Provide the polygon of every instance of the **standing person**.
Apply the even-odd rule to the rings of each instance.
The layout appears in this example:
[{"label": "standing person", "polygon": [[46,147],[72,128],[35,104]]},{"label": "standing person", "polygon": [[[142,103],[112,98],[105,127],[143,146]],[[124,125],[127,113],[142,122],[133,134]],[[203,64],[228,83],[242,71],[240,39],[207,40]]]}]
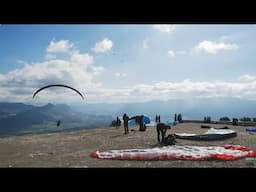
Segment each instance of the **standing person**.
[{"label": "standing person", "polygon": [[140,116],[139,117],[139,131],[145,131],[146,127],[144,122],[144,118],[143,120],[144,116],[142,115]]},{"label": "standing person", "polygon": [[116,128],[119,128],[121,124],[121,121],[117,115],[116,124]]},{"label": "standing person", "polygon": [[160,121],[160,115],[156,115],[156,122],[159,123]]},{"label": "standing person", "polygon": [[128,122],[129,118],[127,114],[126,113],[123,115],[124,127],[125,133],[123,134],[128,134],[129,133]]}]

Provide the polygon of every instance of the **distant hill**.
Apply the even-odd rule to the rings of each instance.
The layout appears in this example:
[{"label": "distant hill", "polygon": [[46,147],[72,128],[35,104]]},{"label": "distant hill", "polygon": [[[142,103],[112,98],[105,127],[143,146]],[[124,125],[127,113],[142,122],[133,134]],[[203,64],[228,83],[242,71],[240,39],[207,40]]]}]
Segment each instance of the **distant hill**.
[{"label": "distant hill", "polygon": [[[39,107],[17,103],[1,103],[2,108],[0,108],[0,135],[16,134],[25,133],[49,132],[54,131],[60,131],[73,129],[94,128],[108,126],[112,120],[112,116],[100,115],[92,115],[86,114],[79,112],[74,112],[69,106],[64,104],[60,104],[54,105],[50,103],[44,106]],[[61,125],[58,127],[56,123],[59,119],[61,121]]]},{"label": "distant hill", "polygon": [[35,106],[23,104],[24,103],[12,103],[4,102],[0,102],[0,113],[4,113],[2,112],[9,113],[18,113],[33,109],[34,107],[35,109]]},{"label": "distant hill", "polygon": [[217,98],[201,99],[188,99],[184,100],[180,99],[176,99],[165,101],[152,101],[141,103],[114,104],[100,103],[102,104],[88,104],[85,106],[73,106],[77,111],[81,111],[85,113],[89,113],[96,114],[100,113],[106,115],[110,115],[110,114],[114,116],[119,115],[126,113],[130,116],[138,114],[146,114],[154,119],[155,115],[159,114],[165,119],[170,119],[174,117],[174,113],[182,113],[183,118],[192,119],[202,119],[206,116],[210,116],[217,121],[220,117],[227,116],[231,118],[236,117],[243,117],[245,116],[256,117],[256,100],[245,100],[233,98],[229,99],[223,98]]},{"label": "distant hill", "polygon": [[[232,118],[251,117],[256,117],[256,100],[251,100],[216,98],[210,98],[208,99],[187,99],[185,100],[179,99],[164,101],[151,101],[142,103],[110,104],[105,103],[95,104],[90,104],[75,106],[76,105],[70,106],[63,104],[54,105],[50,103],[46,105],[38,107],[39,106],[26,105],[22,103],[0,103],[0,135],[7,134],[27,133],[70,130],[77,129],[87,129],[108,126],[117,115],[121,116],[126,112],[130,117],[139,114],[145,114],[153,120],[157,114],[161,115],[161,121],[173,120],[174,113],[181,113],[184,120],[187,119],[195,119],[202,120],[206,116],[211,116],[213,120],[217,120],[221,117],[228,116],[231,120]],[[59,127],[55,125],[58,120],[62,121]]]}]

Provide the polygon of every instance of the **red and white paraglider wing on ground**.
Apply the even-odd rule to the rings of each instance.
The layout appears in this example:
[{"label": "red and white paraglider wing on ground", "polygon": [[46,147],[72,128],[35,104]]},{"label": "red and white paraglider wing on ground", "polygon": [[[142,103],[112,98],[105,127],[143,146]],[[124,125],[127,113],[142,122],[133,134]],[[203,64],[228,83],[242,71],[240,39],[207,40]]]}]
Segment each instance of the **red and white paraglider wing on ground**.
[{"label": "red and white paraglider wing on ground", "polygon": [[136,149],[118,150],[114,150],[103,152],[95,151],[91,153],[91,157],[102,159],[108,159],[129,160],[207,160],[211,159],[228,160],[234,160],[247,157],[256,157],[256,151],[250,148],[238,145],[211,146],[188,146],[190,145],[183,146],[179,146],[175,145],[173,146],[169,146],[160,148],[144,149]]}]

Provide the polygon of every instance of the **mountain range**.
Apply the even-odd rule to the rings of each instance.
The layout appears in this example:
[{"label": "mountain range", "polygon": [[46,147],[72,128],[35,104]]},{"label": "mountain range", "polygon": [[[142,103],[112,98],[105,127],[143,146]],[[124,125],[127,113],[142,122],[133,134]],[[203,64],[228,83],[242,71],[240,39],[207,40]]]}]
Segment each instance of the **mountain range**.
[{"label": "mountain range", "polygon": [[[173,120],[174,114],[177,113],[181,113],[183,119],[193,119],[202,120],[206,116],[210,116],[214,120],[219,120],[219,118],[226,116],[230,118],[252,117],[256,117],[256,100],[244,100],[237,98],[228,99],[224,98],[210,98],[208,99],[187,99],[185,100],[179,99],[163,101],[150,101],[142,103],[123,103],[113,104],[103,103],[79,105],[53,104],[49,103],[43,106],[35,106],[22,103],[8,103],[4,102],[0,103],[0,135],[49,132],[82,129],[86,129],[109,126],[114,119],[118,116],[122,119],[122,114],[127,113],[129,117],[142,114],[149,116],[153,121],[156,115],[161,115],[161,121]],[[57,120],[61,122],[60,126],[56,125]]]},{"label": "mountain range", "polygon": [[158,113],[164,120],[173,120],[174,114],[177,113],[181,113],[184,120],[185,119],[202,119],[206,116],[210,116],[214,120],[219,120],[220,117],[227,116],[231,118],[238,118],[247,116],[252,117],[256,117],[256,100],[245,100],[237,98],[209,98],[205,99],[199,98],[197,99],[176,99],[164,101],[152,101],[141,103],[105,104],[107,103],[95,104],[89,104],[77,106],[73,106],[75,110],[87,113],[111,115],[116,116],[116,115],[121,116],[126,113],[130,116],[141,114],[147,114],[152,120]]},{"label": "mountain range", "polygon": [[[21,103],[5,103],[1,102],[0,105],[0,135],[4,135],[28,133],[33,133],[48,132],[68,130],[85,129],[109,126],[109,125],[113,119],[111,115],[95,115],[87,114],[79,112],[74,112],[68,105],[62,104],[56,104],[56,105],[49,103],[43,106],[38,106],[28,105]],[[60,126],[57,126],[57,121],[61,122]]]}]

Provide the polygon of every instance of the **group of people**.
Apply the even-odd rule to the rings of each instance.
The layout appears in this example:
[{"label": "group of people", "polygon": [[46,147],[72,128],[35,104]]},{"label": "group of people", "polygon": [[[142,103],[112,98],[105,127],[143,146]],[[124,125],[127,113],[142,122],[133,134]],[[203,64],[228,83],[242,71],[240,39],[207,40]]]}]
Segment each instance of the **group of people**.
[{"label": "group of people", "polygon": [[[160,119],[160,115],[156,115],[156,116],[155,120],[157,124],[156,128],[157,134],[157,138],[158,142],[167,145],[171,145],[175,143],[175,137],[174,135],[170,135],[166,136],[167,130],[167,129],[171,129],[171,126],[161,123]],[[130,118],[126,113],[124,113],[122,119],[123,119],[124,133],[124,134],[128,134],[129,133],[129,129],[128,124],[129,120],[135,119],[136,123],[139,124],[140,128],[140,131],[145,131],[146,127],[144,122],[143,119],[143,115],[139,116],[134,116]],[[121,126],[121,121],[119,117],[117,115],[116,124],[117,128]]]},{"label": "group of people", "polygon": [[160,115],[156,115],[155,120],[156,123],[160,123],[161,122],[160,117]]},{"label": "group of people", "polygon": [[[133,120],[134,119],[137,125],[138,123],[139,125],[139,131],[145,131],[146,129],[146,125],[143,119],[145,118],[143,117],[145,116],[141,115],[134,116],[130,118],[125,112],[122,119],[123,119],[124,130],[124,134],[128,134],[129,133],[129,129],[128,124],[129,120]],[[119,128],[121,124],[121,121],[119,117],[117,115],[116,124],[116,128]]]},{"label": "group of people", "polygon": [[174,121],[178,121],[181,122],[182,120],[182,114],[178,113],[180,114],[176,114],[176,112],[174,116]]}]

